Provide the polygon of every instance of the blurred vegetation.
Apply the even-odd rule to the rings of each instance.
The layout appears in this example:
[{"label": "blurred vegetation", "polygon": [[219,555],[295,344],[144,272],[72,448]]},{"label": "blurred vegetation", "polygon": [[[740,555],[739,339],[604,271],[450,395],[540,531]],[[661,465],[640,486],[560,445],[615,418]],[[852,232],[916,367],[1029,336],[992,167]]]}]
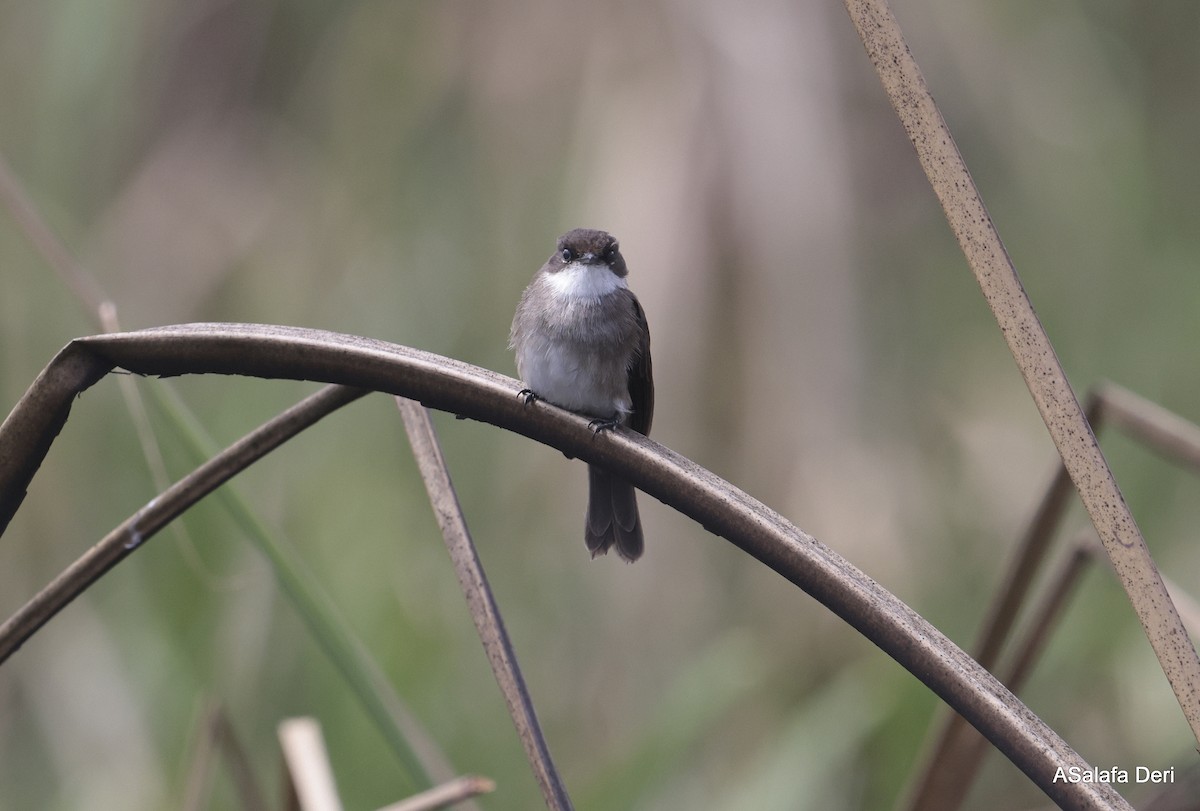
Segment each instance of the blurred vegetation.
[{"label": "blurred vegetation", "polygon": [[[0,4],[0,148],[53,226],[116,302],[125,329],[195,320],[279,322],[371,335],[514,373],[505,338],[516,299],[563,229],[585,224],[617,233],[653,331],[658,400],[654,437],[761,498],[865,570],[967,648],[1056,455],[839,3],[472,3],[12,0]],[[648,553],[636,566],[588,558],[582,544],[584,466],[486,426],[438,418],[446,455],[556,758],[579,808],[884,808],[902,791],[937,703],[916,680],[779,577],[643,496]],[[897,3],[896,12],[1077,390],[1109,377],[1189,418],[1200,419],[1199,161],[1200,13],[1184,2],[933,3]],[[267,566],[214,501],[186,516],[186,538],[165,532],[72,605],[0,669],[0,807],[54,809],[175,807],[184,788],[195,727],[207,699],[224,703],[265,787],[277,789],[277,723],[307,713],[322,722],[347,808],[376,808],[406,793],[390,751],[279,592]],[[483,808],[535,808],[541,803],[444,553],[392,402],[373,396],[324,422],[234,481],[265,523],[294,548],[455,768],[499,782]],[[1027,691],[1026,701],[1094,764],[1161,768],[1185,761],[1194,743],[1120,588],[1100,566],[1089,577]],[[127,412],[111,378],[83,395],[0,547],[0,613],[7,614],[155,492]],[[5,413],[59,347],[96,327],[4,213],[0,215],[0,405]],[[1193,595],[1200,594],[1199,484],[1118,437],[1104,446],[1162,568]],[[231,378],[172,381],[219,441],[228,443],[314,388]],[[996,756],[970,799],[977,810],[1033,805],[1041,794]],[[189,470],[188,454],[160,414],[153,419],[173,477]],[[226,773],[218,772],[212,808],[234,801]]]}]

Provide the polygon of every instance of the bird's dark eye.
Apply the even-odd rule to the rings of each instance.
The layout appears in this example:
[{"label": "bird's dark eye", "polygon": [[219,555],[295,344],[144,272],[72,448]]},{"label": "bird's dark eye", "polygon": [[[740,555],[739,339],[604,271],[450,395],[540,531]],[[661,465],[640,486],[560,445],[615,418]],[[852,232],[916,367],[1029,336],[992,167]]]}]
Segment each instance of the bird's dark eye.
[{"label": "bird's dark eye", "polygon": [[561,257],[564,262],[569,263],[575,260],[577,256],[576,252],[572,248],[564,247],[561,251]]},{"label": "bird's dark eye", "polygon": [[607,262],[611,262],[616,256],[618,250],[618,246],[615,242],[607,245],[603,252],[603,259]]}]

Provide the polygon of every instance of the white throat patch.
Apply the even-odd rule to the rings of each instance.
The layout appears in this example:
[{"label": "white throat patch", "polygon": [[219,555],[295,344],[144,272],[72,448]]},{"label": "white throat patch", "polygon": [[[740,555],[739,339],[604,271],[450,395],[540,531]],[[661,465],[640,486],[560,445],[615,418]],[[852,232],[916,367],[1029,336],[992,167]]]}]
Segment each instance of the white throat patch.
[{"label": "white throat patch", "polygon": [[573,261],[558,272],[545,274],[548,285],[557,298],[569,300],[595,299],[602,298],[620,289],[627,289],[628,285],[625,279],[616,275],[605,265],[595,264],[589,265]]}]

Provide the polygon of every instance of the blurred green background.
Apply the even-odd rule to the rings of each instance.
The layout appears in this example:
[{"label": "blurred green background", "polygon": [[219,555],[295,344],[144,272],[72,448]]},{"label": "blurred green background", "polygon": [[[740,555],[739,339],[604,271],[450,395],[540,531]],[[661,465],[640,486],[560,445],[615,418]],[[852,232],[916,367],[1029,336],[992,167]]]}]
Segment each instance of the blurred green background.
[{"label": "blurred green background", "polygon": [[[562,231],[583,224],[617,234],[652,329],[658,398],[654,437],[750,492],[848,558],[967,648],[1057,457],[840,2],[482,3],[8,0],[0,3],[0,148],[48,221],[107,290],[126,329],[189,321],[257,321],[318,327],[405,343],[514,375],[505,340],[515,301]],[[876,809],[902,794],[937,704],[919,682],[804,594],[732,547],[643,495],[648,554],[635,566],[588,557],[583,546],[584,466],[511,434],[438,416],[446,455],[556,759],[580,809]],[[1110,378],[1190,418],[1199,418],[1200,257],[1200,13],[1191,2],[976,3],[898,2],[895,10],[1077,391]],[[377,808],[408,793],[391,751],[278,590],[269,567],[219,506],[205,502],[98,583],[0,668],[0,808],[178,808],[204,702],[223,702],[268,794],[278,796],[278,722],[309,713],[322,723],[347,809]],[[483,809],[533,809],[542,803],[474,633],[390,399],[378,395],[347,407],[237,478],[234,485],[310,570],[457,771],[487,774],[500,784]],[[1186,761],[1195,744],[1121,590],[1102,564],[1087,576],[1025,699],[1093,764],[1162,768]],[[113,378],[83,395],[0,546],[0,612],[4,617],[156,491]],[[61,345],[97,328],[3,211],[0,215],[0,411],[6,412]],[[1200,593],[1200,482],[1112,435],[1104,446],[1161,567],[1193,595]],[[228,443],[316,388],[311,385],[224,378],[171,381],[220,442]],[[992,756],[969,805],[977,810],[1034,806],[1045,798],[999,756]],[[170,422],[151,412],[173,478],[191,467]],[[218,767],[211,808],[233,804],[228,772]]]}]

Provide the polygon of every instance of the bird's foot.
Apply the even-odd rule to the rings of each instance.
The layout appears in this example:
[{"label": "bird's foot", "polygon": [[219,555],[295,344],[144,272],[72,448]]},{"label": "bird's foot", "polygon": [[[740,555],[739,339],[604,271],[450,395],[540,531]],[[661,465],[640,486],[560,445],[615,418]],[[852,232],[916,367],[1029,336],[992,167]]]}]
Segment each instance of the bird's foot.
[{"label": "bird's foot", "polygon": [[591,420],[587,426],[592,430],[594,435],[598,434],[604,431],[613,430],[622,423],[618,416],[607,418],[599,418]]}]

